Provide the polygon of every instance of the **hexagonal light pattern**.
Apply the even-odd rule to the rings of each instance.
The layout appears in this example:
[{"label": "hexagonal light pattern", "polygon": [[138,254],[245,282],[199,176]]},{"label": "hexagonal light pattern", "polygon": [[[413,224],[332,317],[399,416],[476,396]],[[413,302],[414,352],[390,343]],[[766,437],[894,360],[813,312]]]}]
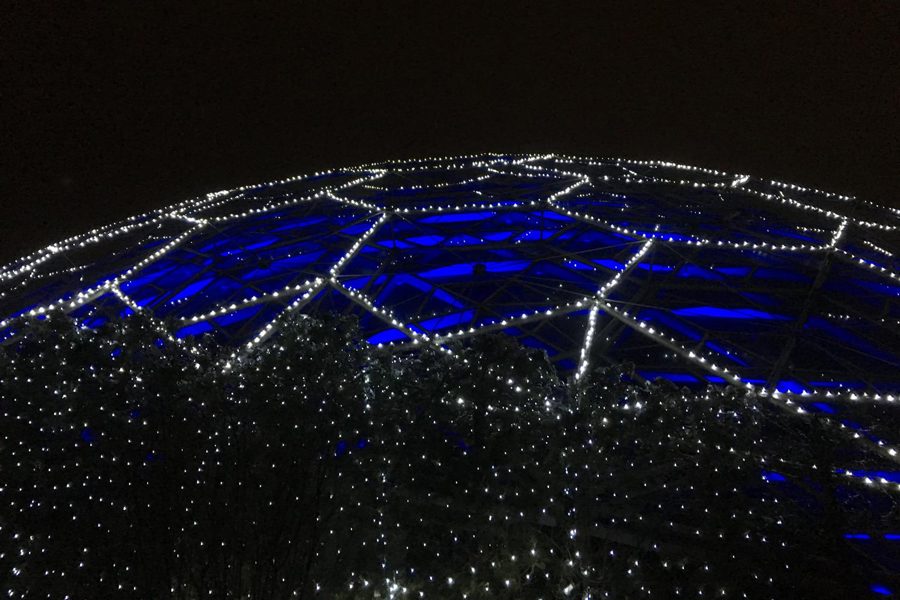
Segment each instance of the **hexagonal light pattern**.
[{"label": "hexagonal light pattern", "polygon": [[545,352],[560,370],[580,378],[588,366],[632,362],[637,380],[662,377],[687,386],[730,383],[788,395],[865,398],[891,402],[900,386],[900,234],[900,211],[856,199],[780,183],[670,163],[538,155],[485,155],[369,164],[214,193],[64,240],[0,269],[0,337],[13,338],[21,319],[64,310],[89,328],[142,310],[151,313],[173,338],[210,334],[234,348],[235,361],[268,338],[287,312],[356,314],[368,342],[395,348],[436,345],[452,353],[448,341],[501,331]]}]

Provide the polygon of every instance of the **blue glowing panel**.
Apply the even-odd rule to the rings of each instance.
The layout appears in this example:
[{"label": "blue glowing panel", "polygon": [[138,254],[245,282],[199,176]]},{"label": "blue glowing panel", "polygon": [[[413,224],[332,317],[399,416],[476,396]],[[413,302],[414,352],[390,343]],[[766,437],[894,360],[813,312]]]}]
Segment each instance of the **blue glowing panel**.
[{"label": "blue glowing panel", "polygon": [[654,381],[658,379],[664,379],[675,383],[696,385],[701,383],[700,379],[697,377],[688,373],[654,371],[642,370],[638,370],[637,373],[642,377],[648,381]]},{"label": "blue glowing panel", "polygon": [[[625,308],[633,304],[644,307],[636,312],[639,318],[688,349],[704,356],[712,363],[727,367],[745,380],[798,391],[814,391],[820,388],[812,382],[841,382],[845,388],[858,387],[859,376],[828,362],[827,355],[818,361],[819,371],[793,370],[795,377],[787,377],[785,372],[778,373],[775,380],[771,379],[783,348],[790,347],[795,355],[805,351],[803,328],[798,326],[812,284],[819,270],[827,268],[827,263],[819,257],[812,256],[780,260],[772,251],[714,248],[682,248],[659,242],[610,294],[610,299]],[[804,362],[801,357],[789,359],[792,370]],[[799,341],[795,346],[788,342],[793,337]],[[778,384],[782,379],[796,384]]]},{"label": "blue glowing panel", "polygon": [[763,480],[770,483],[779,483],[787,481],[787,478],[783,475],[779,473],[773,471],[769,471],[763,470],[761,474]]},{"label": "blue glowing panel", "polygon": [[[377,231],[367,246],[372,252],[360,252],[347,266],[341,279],[343,285],[361,292],[377,306],[389,310],[405,323],[416,323],[427,331],[436,324],[451,323],[454,330],[496,323],[510,317],[580,300],[595,293],[616,271],[598,266],[612,262],[621,266],[641,245],[635,239],[594,230],[571,218],[552,211],[504,209],[488,211],[473,211],[390,220]],[[384,239],[409,245],[401,249],[385,247]],[[366,272],[378,273],[378,277],[366,276]]]},{"label": "blue glowing panel", "polygon": [[407,335],[401,331],[395,328],[388,328],[367,338],[368,343],[376,345],[410,341]]},{"label": "blue glowing panel", "polygon": [[122,290],[140,304],[148,306],[159,316],[184,317],[203,314],[216,308],[276,294],[291,294],[318,277],[325,277],[330,267],[346,254],[360,234],[370,229],[377,219],[369,211],[344,206],[332,201],[313,201],[217,227],[178,247],[156,263],[132,275],[122,286]]},{"label": "blue glowing panel", "polygon": [[751,308],[727,308],[711,306],[699,306],[672,310],[673,313],[684,317],[720,319],[777,320],[791,320],[787,316],[770,313]]},{"label": "blue glowing panel", "polygon": [[496,212],[486,211],[479,211],[475,212],[460,212],[437,215],[420,218],[419,222],[425,224],[440,224],[463,223],[478,221],[483,221],[492,217],[496,216]]}]

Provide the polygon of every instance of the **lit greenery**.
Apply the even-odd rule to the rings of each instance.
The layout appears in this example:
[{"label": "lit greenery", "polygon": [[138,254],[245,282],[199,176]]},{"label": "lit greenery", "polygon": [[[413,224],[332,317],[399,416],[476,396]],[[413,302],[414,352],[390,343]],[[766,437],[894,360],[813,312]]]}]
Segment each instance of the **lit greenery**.
[{"label": "lit greenery", "polygon": [[96,331],[76,327],[67,317],[26,323],[27,334],[0,349],[0,540],[0,580],[8,597],[95,598],[207,598],[366,597],[572,598],[703,597],[852,597],[891,577],[844,538],[845,531],[885,532],[898,522],[896,491],[837,475],[834,469],[877,468],[883,463],[823,420],[788,415],[767,400],[731,387],[692,393],[665,383],[632,384],[626,368],[589,370],[577,383],[561,379],[542,353],[522,348],[506,336],[483,336],[445,352],[429,349],[391,354],[363,343],[352,320],[296,318],[246,358],[223,370],[227,357],[211,338],[190,342],[161,338],[153,322],[138,315]]}]

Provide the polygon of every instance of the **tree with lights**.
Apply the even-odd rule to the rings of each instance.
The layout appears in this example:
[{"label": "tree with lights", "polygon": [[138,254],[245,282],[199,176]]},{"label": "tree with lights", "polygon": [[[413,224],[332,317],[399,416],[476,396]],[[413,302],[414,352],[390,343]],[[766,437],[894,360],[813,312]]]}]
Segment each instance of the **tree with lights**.
[{"label": "tree with lights", "polygon": [[637,384],[627,366],[592,370],[576,381],[562,380],[543,353],[522,348],[507,336],[480,337],[444,348],[391,353],[362,343],[355,322],[344,318],[286,320],[273,338],[237,360],[226,357],[213,338],[173,340],[151,319],[137,315],[94,332],[60,316],[28,322],[22,335],[0,349],[0,401],[3,405],[0,462],[0,570],[8,597],[132,598],[265,597],[535,597],[549,598],[720,597],[850,597],[873,571],[887,582],[893,575],[855,550],[845,533],[888,530],[897,520],[896,490],[838,474],[879,463],[879,459],[827,420],[789,414],[762,396],[730,387],[691,391],[662,382]]}]

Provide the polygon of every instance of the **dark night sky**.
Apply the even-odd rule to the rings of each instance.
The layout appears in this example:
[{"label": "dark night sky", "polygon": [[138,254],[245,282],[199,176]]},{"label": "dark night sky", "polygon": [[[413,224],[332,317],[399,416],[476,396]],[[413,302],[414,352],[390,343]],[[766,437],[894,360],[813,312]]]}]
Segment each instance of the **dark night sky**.
[{"label": "dark night sky", "polygon": [[501,8],[494,2],[442,11],[440,2],[379,3],[362,10],[357,3],[319,0],[274,8],[255,3],[239,9],[184,1],[173,8],[125,1],[103,9],[80,3],[25,3],[6,5],[2,38],[0,193],[0,263],[83,230],[200,193],[327,168],[385,159],[486,151],[536,151],[670,160],[769,177],[900,205],[900,2],[841,1],[809,3],[718,3],[703,8],[692,2],[591,4],[591,10],[575,10],[560,1]]}]

